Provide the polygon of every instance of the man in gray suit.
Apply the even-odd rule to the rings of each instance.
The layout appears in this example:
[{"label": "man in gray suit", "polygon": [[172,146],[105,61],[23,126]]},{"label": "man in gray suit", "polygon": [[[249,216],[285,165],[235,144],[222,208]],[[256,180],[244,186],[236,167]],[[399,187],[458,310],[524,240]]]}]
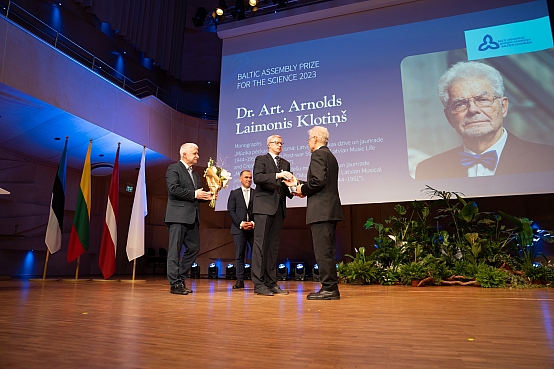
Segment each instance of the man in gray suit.
[{"label": "man in gray suit", "polygon": [[[167,276],[171,287],[169,293],[186,295],[193,292],[185,286],[186,276],[195,260],[200,249],[199,228],[199,200],[212,200],[212,193],[203,191],[200,177],[191,167],[197,163],[199,158],[197,145],[193,143],[184,143],[180,149],[180,161],[169,165],[166,174],[166,180],[168,191],[168,200],[165,217],[169,232],[169,242],[167,262]],[[179,256],[183,243],[186,249],[179,263]]]},{"label": "man in gray suit", "polygon": [[311,157],[306,181],[298,181],[295,177],[285,182],[297,196],[308,197],[307,202],[306,223],[310,224],[316,261],[319,267],[322,287],[320,291],[306,295],[308,300],[340,300],[335,257],[336,249],[336,228],[338,221],[344,220],[338,189],[338,180],[339,168],[337,160],[327,146],[329,135],[327,128],[316,126],[308,131],[309,138],[307,142],[311,153]]},{"label": "man in gray suit", "polygon": [[292,178],[290,171],[290,163],[279,156],[282,150],[283,142],[280,135],[272,135],[267,138],[268,154],[257,156],[254,165],[253,178],[256,185],[253,208],[255,226],[254,231],[254,243],[252,251],[252,262],[251,271],[255,294],[269,296],[276,294],[288,294],[288,291],[283,291],[277,284],[277,271],[276,264],[283,222],[286,215],[286,197],[293,198],[288,188],[282,181],[286,178]]}]

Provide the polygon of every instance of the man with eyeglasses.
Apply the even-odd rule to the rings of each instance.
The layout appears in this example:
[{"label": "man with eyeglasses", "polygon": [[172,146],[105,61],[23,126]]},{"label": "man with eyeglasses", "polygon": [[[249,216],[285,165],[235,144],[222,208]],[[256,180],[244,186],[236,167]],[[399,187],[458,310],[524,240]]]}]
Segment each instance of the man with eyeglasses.
[{"label": "man with eyeglasses", "polygon": [[419,163],[416,169],[416,179],[420,180],[444,178],[491,176],[495,175],[547,171],[554,171],[554,146],[539,144],[521,140],[503,127],[503,122],[508,112],[509,101],[505,94],[503,79],[499,72],[491,66],[480,62],[471,61],[469,62],[459,62],[446,71],[439,81],[438,93],[444,108],[445,117],[463,140],[462,146],[434,156]]},{"label": "man with eyeglasses", "polygon": [[335,258],[336,248],[336,228],[338,222],[344,220],[338,188],[339,165],[336,158],[327,146],[329,139],[328,128],[317,126],[308,131],[309,137],[307,141],[311,156],[306,181],[298,180],[294,177],[284,181],[296,196],[307,197],[306,223],[310,225],[314,252],[321,279],[321,288],[318,292],[314,292],[307,295],[307,300],[340,300]]},{"label": "man with eyeglasses", "polygon": [[256,188],[254,195],[253,211],[255,227],[254,232],[254,244],[252,250],[251,276],[254,284],[254,291],[257,295],[270,296],[277,294],[289,294],[277,285],[277,273],[276,264],[283,222],[286,215],[286,197],[293,197],[283,180],[292,178],[290,171],[290,163],[279,156],[282,150],[283,142],[280,135],[272,135],[267,138],[268,153],[255,158],[253,177]]}]

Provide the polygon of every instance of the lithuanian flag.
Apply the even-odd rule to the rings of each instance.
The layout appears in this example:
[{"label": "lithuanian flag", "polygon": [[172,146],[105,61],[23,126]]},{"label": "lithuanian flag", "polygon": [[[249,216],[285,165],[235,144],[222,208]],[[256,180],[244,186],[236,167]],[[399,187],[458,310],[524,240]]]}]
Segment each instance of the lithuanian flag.
[{"label": "lithuanian flag", "polygon": [[89,247],[90,208],[91,202],[91,166],[90,159],[92,144],[92,139],[91,139],[88,147],[80,183],[80,190],[78,196],[75,214],[71,231],[67,259],[68,263],[73,261],[85,252]]}]

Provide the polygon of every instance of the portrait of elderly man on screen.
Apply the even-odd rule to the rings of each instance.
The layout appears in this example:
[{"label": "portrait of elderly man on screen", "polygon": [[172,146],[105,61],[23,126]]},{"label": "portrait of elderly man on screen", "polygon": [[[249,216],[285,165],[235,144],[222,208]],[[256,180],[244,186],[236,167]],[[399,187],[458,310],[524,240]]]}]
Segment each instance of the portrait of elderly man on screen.
[{"label": "portrait of elderly man on screen", "polygon": [[438,95],[444,107],[444,114],[450,125],[462,139],[463,144],[457,148],[438,154],[420,162],[416,167],[415,178],[419,180],[488,176],[521,173],[554,171],[554,146],[524,141],[507,130],[503,125],[509,110],[509,101],[505,94],[503,78],[495,68],[480,62],[471,61],[456,63],[442,75],[438,85]]}]

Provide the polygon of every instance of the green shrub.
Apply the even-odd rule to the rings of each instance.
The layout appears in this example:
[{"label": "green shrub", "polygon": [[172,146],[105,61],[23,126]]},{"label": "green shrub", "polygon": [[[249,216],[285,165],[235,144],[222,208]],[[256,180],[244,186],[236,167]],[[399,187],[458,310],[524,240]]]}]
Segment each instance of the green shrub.
[{"label": "green shrub", "polygon": [[475,277],[478,284],[485,288],[497,288],[506,287],[506,283],[509,277],[507,272],[485,264],[479,264],[477,268],[477,273]]}]

